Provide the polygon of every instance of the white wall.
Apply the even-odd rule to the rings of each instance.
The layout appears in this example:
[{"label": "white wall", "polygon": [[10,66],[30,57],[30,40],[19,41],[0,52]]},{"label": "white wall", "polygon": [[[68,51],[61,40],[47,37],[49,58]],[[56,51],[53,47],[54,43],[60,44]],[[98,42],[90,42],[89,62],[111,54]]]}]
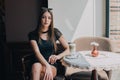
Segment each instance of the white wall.
[{"label": "white wall", "polygon": [[105,0],[68,0],[70,1],[66,0],[48,0],[48,6],[53,8],[54,19],[55,27],[59,28],[61,30],[65,37],[68,41],[71,41],[77,38],[77,37],[84,36],[94,36],[92,35],[98,36],[102,36],[106,33],[104,33],[105,21],[104,11],[103,7],[104,9]]},{"label": "white wall", "polygon": [[[55,27],[58,27],[63,33],[65,37],[68,41],[70,41],[80,36],[93,35],[93,0],[48,0],[49,7],[52,7],[54,12],[55,23]],[[37,7],[38,3],[37,0],[5,0],[6,14],[6,34],[7,42],[16,41],[14,42],[23,41],[27,41],[28,39],[27,35],[29,31],[33,30],[36,27],[37,21],[36,22],[37,17]],[[102,36],[106,33],[104,32],[105,30],[105,0],[95,0],[96,2],[95,13],[96,13],[95,17],[96,23],[96,36]]]},{"label": "white wall", "polygon": [[96,5],[95,10],[95,15],[96,17],[95,16],[96,22],[96,36],[105,36],[105,32],[106,22],[106,0],[95,0],[95,7]]}]

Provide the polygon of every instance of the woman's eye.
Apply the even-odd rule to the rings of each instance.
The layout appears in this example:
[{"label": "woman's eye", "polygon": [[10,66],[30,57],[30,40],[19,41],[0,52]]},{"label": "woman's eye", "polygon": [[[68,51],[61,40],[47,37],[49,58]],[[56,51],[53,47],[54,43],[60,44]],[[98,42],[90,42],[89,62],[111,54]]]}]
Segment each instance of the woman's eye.
[{"label": "woman's eye", "polygon": [[42,19],[47,19],[51,20],[51,17],[43,16]]},{"label": "woman's eye", "polygon": [[51,17],[48,17],[48,19],[51,19]]}]

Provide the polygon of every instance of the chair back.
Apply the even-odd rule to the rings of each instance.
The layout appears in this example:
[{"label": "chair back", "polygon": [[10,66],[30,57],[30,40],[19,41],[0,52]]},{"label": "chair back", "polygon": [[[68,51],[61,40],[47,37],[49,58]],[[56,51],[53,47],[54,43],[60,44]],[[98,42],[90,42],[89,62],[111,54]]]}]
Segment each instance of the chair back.
[{"label": "chair back", "polygon": [[98,49],[98,50],[107,51],[111,51],[111,44],[109,38],[103,37],[81,37],[77,38],[76,40],[74,40],[75,45],[76,43],[76,51],[90,50],[92,49],[91,42],[95,42],[94,41],[98,43],[99,44]]}]

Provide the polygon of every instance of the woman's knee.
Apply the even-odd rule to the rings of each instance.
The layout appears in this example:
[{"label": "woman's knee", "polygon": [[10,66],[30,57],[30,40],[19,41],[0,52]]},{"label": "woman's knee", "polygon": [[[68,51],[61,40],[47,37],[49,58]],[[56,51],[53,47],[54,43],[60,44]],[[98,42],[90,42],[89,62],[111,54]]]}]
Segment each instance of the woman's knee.
[{"label": "woman's knee", "polygon": [[34,63],[32,66],[32,72],[40,72],[42,69],[42,65],[39,63]]},{"label": "woman's knee", "polygon": [[52,69],[53,77],[55,77],[57,73],[57,71],[56,67],[52,66],[51,65]]}]

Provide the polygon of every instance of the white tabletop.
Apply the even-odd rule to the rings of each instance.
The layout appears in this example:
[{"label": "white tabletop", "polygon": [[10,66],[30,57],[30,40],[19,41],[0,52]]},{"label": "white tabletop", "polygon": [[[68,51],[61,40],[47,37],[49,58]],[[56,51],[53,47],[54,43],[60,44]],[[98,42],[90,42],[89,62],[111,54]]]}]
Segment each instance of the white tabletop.
[{"label": "white tabletop", "polygon": [[77,52],[71,55],[67,56],[65,56],[63,60],[67,63],[71,65],[72,66],[83,68],[86,68],[92,70],[94,69],[99,70],[104,69],[105,70],[109,70],[116,69],[120,68],[120,55],[112,52],[104,51],[99,51],[99,55],[96,57],[92,57],[91,55],[91,51],[81,51]]}]

